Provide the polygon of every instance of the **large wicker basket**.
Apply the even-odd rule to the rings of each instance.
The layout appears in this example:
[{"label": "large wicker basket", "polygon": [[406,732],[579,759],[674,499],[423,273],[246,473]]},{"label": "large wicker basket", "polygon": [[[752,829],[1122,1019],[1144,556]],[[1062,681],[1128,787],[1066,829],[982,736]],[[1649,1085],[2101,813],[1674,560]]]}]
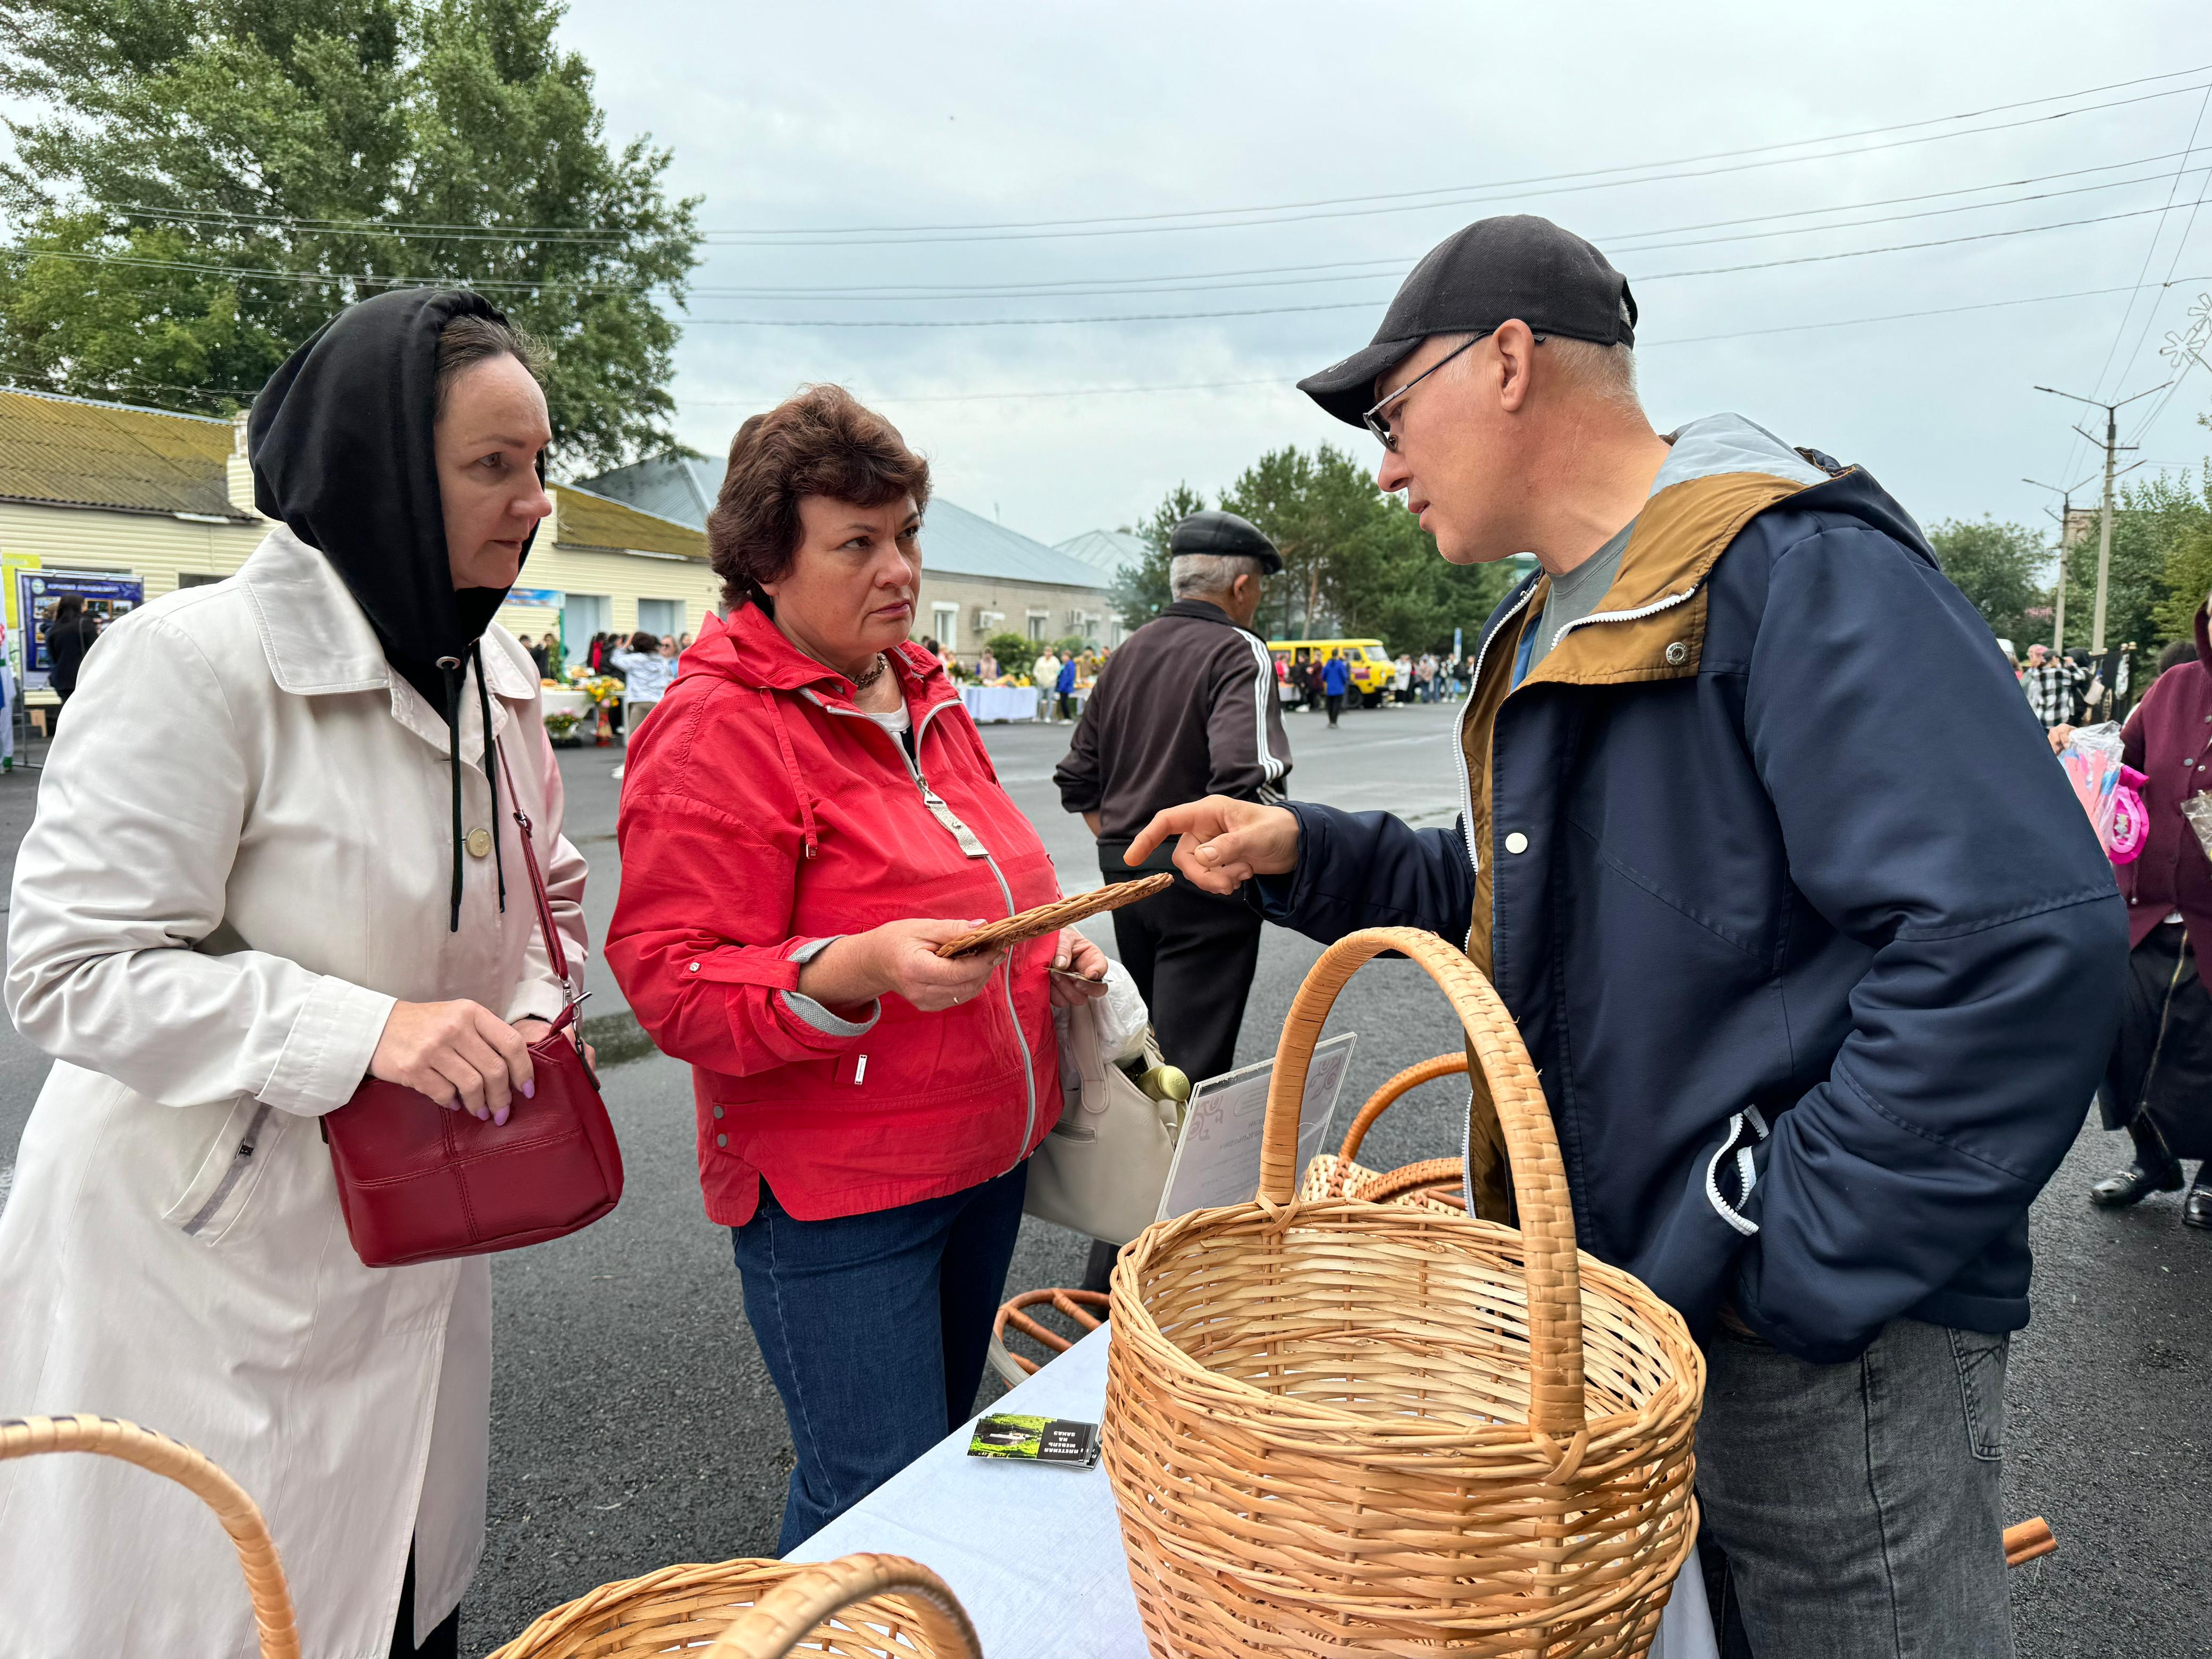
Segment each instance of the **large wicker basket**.
[{"label": "large wicker basket", "polygon": [[696,1653],[699,1659],[778,1659],[794,1652],[837,1656],[839,1659],[981,1659],[980,1645],[966,1613],[941,1577],[910,1559],[883,1554],[855,1554],[817,1565],[749,1559],[671,1566],[637,1578],[611,1583],[541,1616],[489,1659],[637,1659],[676,1652]]},{"label": "large wicker basket", "polygon": [[62,1417],[44,1416],[0,1421],[0,1462],[46,1454],[78,1453],[107,1456],[137,1465],[184,1486],[213,1510],[236,1549],[254,1613],[262,1659],[298,1659],[301,1652],[291,1603],[277,1551],[256,1504],[223,1470],[194,1449],[125,1420],[88,1415]]},{"label": "large wicker basket", "polygon": [[[1150,1650],[1161,1659],[1291,1655],[1641,1656],[1695,1535],[1692,1444],[1704,1380],[1703,1359],[1679,1316],[1632,1277],[1577,1253],[1560,1155],[1529,1059],[1495,993],[1461,953],[1425,932],[1376,928],[1350,936],[1323,953],[1292,1003],[1270,1089],[1259,1200],[1155,1224],[1122,1251],[1115,1269],[1103,1448]],[[1453,1001],[1489,1081],[1510,1148],[1521,1231],[1425,1206],[1293,1198],[1297,1115],[1311,1052],[1338,991],[1364,961],[1391,949],[1419,962]]]}]

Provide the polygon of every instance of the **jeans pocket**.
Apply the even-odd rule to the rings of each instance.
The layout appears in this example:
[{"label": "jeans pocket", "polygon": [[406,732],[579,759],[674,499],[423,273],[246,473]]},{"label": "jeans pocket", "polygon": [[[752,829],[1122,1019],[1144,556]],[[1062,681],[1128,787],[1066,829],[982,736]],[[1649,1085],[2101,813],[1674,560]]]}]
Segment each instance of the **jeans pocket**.
[{"label": "jeans pocket", "polygon": [[1948,1328],[1946,1332],[1958,1371],[1965,1424],[1972,1455],[1978,1460],[2001,1462],[2004,1455],[2006,1419],[2004,1389],[2009,1337]]}]

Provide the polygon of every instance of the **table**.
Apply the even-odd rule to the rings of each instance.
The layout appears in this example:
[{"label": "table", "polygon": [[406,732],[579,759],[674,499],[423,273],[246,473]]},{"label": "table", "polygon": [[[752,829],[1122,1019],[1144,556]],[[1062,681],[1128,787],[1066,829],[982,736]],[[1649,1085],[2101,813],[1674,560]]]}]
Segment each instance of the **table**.
[{"label": "table", "polygon": [[561,689],[541,689],[541,705],[544,714],[550,715],[562,714],[585,714],[591,707],[591,699],[582,690]]},{"label": "table", "polygon": [[[934,1569],[957,1594],[977,1628],[985,1659],[1023,1659],[1048,1653],[1056,1659],[1148,1659],[1106,1470],[1073,1471],[968,1457],[969,1429],[963,1425],[859,1504],[794,1549],[788,1559],[811,1562],[867,1550],[907,1556]],[[1109,1325],[1087,1336],[996,1403],[993,1410],[1097,1422],[1103,1414]],[[1693,1557],[1665,1613],[1650,1659],[1717,1659],[1706,1600]]]},{"label": "table", "polygon": [[1032,688],[971,685],[961,686],[961,695],[972,718],[976,721],[1031,721],[1036,717],[1039,693]]}]

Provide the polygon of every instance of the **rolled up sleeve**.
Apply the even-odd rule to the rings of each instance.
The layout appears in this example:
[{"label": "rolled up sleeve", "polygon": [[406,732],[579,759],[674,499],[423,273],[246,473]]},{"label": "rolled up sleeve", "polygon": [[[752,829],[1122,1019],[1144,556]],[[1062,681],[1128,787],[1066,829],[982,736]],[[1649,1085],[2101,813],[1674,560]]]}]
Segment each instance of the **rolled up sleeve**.
[{"label": "rolled up sleeve", "polygon": [[608,964],[641,1024],[665,1054],[720,1073],[744,1076],[840,1054],[873,1028],[881,1009],[872,1004],[862,1020],[849,1018],[797,992],[800,967],[831,940],[792,932],[797,860],[752,826],[687,795],[663,794],[625,798],[620,830],[623,879],[606,947]]}]

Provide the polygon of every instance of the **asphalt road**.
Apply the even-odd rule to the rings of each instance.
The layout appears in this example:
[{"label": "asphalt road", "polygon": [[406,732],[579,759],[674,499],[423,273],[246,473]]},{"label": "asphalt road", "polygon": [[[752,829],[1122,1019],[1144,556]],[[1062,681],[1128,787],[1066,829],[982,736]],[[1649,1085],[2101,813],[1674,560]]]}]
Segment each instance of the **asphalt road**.
[{"label": "asphalt road", "polygon": [[[496,1345],[489,1547],[464,1619],[464,1650],[486,1652],[546,1607],[606,1581],[663,1565],[772,1552],[791,1454],[780,1407],[745,1325],[726,1233],[705,1222],[697,1197],[687,1070],[657,1055],[609,1068],[604,1080],[625,1146],[629,1188],[617,1212],[577,1237],[495,1258]],[[2033,1217],[2039,1267],[2036,1322],[2014,1341],[2008,1389],[2008,1513],[2047,1516],[2061,1540],[2057,1555],[2013,1576],[2020,1652],[2028,1659],[2162,1658],[2212,1652],[2205,1583],[2212,1532],[2203,1516],[2212,1395],[2212,1236],[2182,1230],[2171,1196],[2117,1216],[2090,1210],[2081,1194],[2124,1144],[2088,1126]],[[1293,793],[1354,808],[1389,808],[1424,824],[1449,824],[1456,808],[1446,710],[1353,711],[1333,733],[1318,717],[1292,717]],[[1380,963],[1365,969],[1341,997],[1330,1028],[1359,1034],[1346,1099],[1355,1103],[1402,1065],[1459,1046],[1447,1007],[1412,964]],[[1038,823],[1070,889],[1096,880],[1088,836],[1059,810],[1048,781],[1066,728],[994,726],[985,732],[1006,787]],[[570,832],[593,861],[593,922],[601,926],[612,902],[612,750],[566,751]],[[1382,1166],[1457,1152],[1457,1098],[1442,1084],[1410,1097],[1378,1124],[1362,1161]],[[1316,946],[1270,929],[1240,1044],[1239,1063],[1266,1058]],[[1076,1282],[1085,1249],[1072,1235],[1032,1221],[1025,1225],[1007,1290]],[[0,1026],[0,1167],[5,1166],[44,1062]],[[0,778],[0,858],[11,857],[31,793],[24,781]],[[1110,950],[1110,922],[1092,927]]]}]

